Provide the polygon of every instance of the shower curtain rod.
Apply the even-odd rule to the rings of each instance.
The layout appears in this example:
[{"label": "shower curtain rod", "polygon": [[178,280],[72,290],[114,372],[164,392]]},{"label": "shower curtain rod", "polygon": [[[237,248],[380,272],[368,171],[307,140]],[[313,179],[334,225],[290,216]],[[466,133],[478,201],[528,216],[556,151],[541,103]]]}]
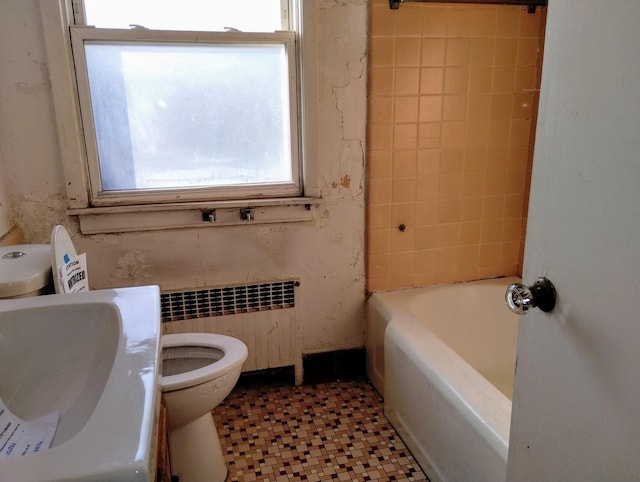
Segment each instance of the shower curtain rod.
[{"label": "shower curtain rod", "polygon": [[537,6],[546,6],[548,2],[545,0],[389,0],[390,9],[398,9],[401,3],[407,2],[430,3],[428,2],[449,3],[457,3],[480,4],[492,4],[515,5],[527,5],[529,13],[535,13]]}]

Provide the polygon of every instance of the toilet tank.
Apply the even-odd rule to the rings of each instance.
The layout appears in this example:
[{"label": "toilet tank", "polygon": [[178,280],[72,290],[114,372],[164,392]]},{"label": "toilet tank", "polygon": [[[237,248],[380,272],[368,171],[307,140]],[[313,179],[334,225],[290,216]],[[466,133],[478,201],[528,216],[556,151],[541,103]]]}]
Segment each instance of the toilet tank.
[{"label": "toilet tank", "polygon": [[4,246],[0,247],[0,299],[19,298],[53,293],[51,261],[51,248],[49,244],[24,244]]}]

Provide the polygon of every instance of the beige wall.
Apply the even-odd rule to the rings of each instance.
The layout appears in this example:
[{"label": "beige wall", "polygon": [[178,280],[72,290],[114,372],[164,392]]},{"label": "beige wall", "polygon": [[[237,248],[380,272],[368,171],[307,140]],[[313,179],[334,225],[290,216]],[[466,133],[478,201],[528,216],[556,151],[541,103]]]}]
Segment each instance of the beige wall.
[{"label": "beige wall", "polygon": [[317,125],[308,126],[308,134],[317,137],[317,146],[311,160],[317,170],[322,199],[312,222],[265,225],[221,227],[90,236],[79,235],[76,220],[66,214],[66,199],[56,132],[50,82],[38,3],[34,0],[1,0],[0,5],[0,138],[4,163],[2,167],[12,216],[28,243],[48,242],[52,226],[58,223],[67,226],[79,251],[87,253],[92,289],[131,285],[157,284],[164,290],[212,286],[279,279],[300,278],[301,284],[296,293],[302,332],[302,351],[308,353],[363,346],[364,266],[364,164],[366,121],[366,58],[367,4],[360,0],[314,2],[317,25],[306,26],[317,31],[318,52],[317,59],[317,77],[310,79],[317,93]]},{"label": "beige wall", "polygon": [[11,218],[7,191],[4,182],[2,172],[2,163],[3,165],[1,149],[0,150],[0,239],[11,230],[13,224]]},{"label": "beige wall", "polygon": [[536,14],[529,14],[524,6],[463,5],[430,3],[403,3],[398,10],[390,10],[386,0],[372,0],[370,7],[370,25],[367,204],[367,284],[369,290],[400,288],[517,274],[521,273],[532,150],[538,98],[539,75],[546,9],[538,8]]}]

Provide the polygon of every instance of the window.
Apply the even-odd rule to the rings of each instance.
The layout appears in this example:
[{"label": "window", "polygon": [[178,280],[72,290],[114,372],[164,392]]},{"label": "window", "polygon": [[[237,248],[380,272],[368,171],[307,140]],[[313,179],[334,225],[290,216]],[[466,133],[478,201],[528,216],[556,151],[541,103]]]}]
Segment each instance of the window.
[{"label": "window", "polygon": [[[300,194],[297,148],[297,112],[295,76],[295,41],[293,31],[275,32],[280,26],[280,1],[208,2],[138,2],[130,17],[128,5],[98,0],[85,0],[87,24],[101,28],[72,27],[71,32],[93,204],[112,204],[114,200],[138,202],[142,199],[224,199],[253,196],[284,196]],[[254,21],[247,26],[264,32],[245,33],[233,25],[227,33],[218,22],[241,25],[243,14]],[[219,25],[200,20],[215,17]],[[220,32],[199,31],[207,28],[224,30]],[[122,29],[123,24],[137,27]],[[148,25],[166,30],[150,29]]]},{"label": "window", "polygon": [[[112,214],[118,212],[136,213],[135,206],[170,206],[173,212],[192,203],[236,202],[241,208],[269,204],[266,200],[277,200],[276,205],[304,205],[302,157],[299,134],[302,130],[299,39],[300,27],[298,3],[291,0],[40,0],[46,36],[54,38],[60,33],[47,14],[55,10],[50,3],[57,1],[60,24],[71,34],[64,39],[72,86],[76,108],[75,121],[79,138],[76,149],[81,162],[64,159],[66,177],[82,181],[83,187],[68,188],[72,214]],[[64,124],[70,125],[74,114],[58,110],[69,110],[69,104],[54,84],[54,98],[62,145],[66,147]],[[50,47],[47,40],[49,58],[59,59],[65,48]],[[191,225],[194,219],[217,219],[207,208],[207,215],[189,219],[183,225]],[[52,72],[52,84],[65,78]],[[148,214],[152,208],[140,209]]]}]

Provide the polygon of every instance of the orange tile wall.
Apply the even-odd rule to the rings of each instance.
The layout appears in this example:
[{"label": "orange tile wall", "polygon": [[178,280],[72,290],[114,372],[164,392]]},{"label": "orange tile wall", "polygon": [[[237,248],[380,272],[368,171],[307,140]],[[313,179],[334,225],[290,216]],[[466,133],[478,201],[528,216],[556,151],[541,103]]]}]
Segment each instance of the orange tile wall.
[{"label": "orange tile wall", "polygon": [[546,8],[539,8],[531,15],[524,6],[469,5],[434,3],[402,3],[398,10],[390,10],[388,0],[373,0],[370,6],[367,167],[367,285],[369,291],[419,286],[519,274],[521,270],[539,84]]}]

